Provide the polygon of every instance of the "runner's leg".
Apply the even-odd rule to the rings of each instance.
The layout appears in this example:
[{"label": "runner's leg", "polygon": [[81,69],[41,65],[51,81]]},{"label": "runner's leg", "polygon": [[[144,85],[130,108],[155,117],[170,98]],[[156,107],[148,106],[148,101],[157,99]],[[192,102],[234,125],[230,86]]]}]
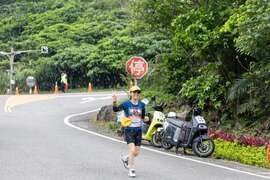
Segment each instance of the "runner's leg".
[{"label": "runner's leg", "polygon": [[128,164],[129,169],[134,169],[134,159],[135,155],[134,157],[135,148],[135,144],[133,143],[129,143],[131,144],[128,144],[129,151]]}]

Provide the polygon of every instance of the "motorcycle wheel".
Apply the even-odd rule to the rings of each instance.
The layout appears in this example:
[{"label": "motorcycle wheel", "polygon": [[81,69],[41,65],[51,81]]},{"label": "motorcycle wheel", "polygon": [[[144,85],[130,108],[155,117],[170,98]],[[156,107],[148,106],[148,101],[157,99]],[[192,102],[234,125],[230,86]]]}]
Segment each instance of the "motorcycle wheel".
[{"label": "motorcycle wheel", "polygon": [[212,139],[208,139],[208,140],[199,141],[195,142],[193,142],[192,147],[193,152],[198,156],[201,157],[208,157],[213,153],[215,149],[215,145]]},{"label": "motorcycle wheel", "polygon": [[169,150],[174,146],[166,141],[167,140],[162,139],[161,144],[161,145],[164,149]]},{"label": "motorcycle wheel", "polygon": [[155,147],[161,147],[161,138],[159,137],[159,133],[156,131],[152,137],[151,142],[151,144]]}]

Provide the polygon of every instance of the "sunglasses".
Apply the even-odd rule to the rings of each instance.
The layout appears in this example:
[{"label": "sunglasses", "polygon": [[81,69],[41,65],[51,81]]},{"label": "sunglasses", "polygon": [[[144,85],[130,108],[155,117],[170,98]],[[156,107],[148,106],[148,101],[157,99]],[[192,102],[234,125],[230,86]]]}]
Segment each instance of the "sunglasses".
[{"label": "sunglasses", "polygon": [[137,93],[140,94],[140,91],[136,91],[138,90],[134,91],[133,92],[133,93]]}]

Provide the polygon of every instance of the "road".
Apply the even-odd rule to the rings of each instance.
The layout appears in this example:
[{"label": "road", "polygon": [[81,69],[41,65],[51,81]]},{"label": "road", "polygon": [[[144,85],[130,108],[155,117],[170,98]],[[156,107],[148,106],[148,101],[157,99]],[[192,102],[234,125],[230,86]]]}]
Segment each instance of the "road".
[{"label": "road", "polygon": [[[33,102],[12,107],[11,112],[5,112],[5,103],[9,96],[0,96],[0,180],[120,180],[129,179],[126,171],[120,161],[120,155],[126,153],[126,144],[99,136],[90,132],[85,132],[68,126],[67,122],[78,113],[94,110],[101,107],[103,105],[111,103],[111,95],[107,92],[100,93],[82,94],[61,94],[51,99]],[[270,179],[269,175],[265,169],[254,168],[233,163],[224,163],[217,160],[197,158],[195,157],[175,157],[175,155],[164,153],[151,148],[145,147],[141,152],[140,156],[136,159],[137,169],[136,167],[137,175],[136,179],[145,180],[177,180],[181,179],[186,180],[202,179],[209,180],[253,180]]]}]

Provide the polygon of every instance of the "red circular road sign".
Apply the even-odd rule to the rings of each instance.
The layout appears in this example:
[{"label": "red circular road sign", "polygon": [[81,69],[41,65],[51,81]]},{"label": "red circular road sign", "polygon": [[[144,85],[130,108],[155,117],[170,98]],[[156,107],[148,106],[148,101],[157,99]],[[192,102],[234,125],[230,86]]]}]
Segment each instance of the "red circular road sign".
[{"label": "red circular road sign", "polygon": [[126,71],[130,74],[135,78],[137,79],[141,79],[148,71],[148,64],[146,60],[144,58],[135,56],[136,57],[133,57],[127,61],[126,66]]}]

